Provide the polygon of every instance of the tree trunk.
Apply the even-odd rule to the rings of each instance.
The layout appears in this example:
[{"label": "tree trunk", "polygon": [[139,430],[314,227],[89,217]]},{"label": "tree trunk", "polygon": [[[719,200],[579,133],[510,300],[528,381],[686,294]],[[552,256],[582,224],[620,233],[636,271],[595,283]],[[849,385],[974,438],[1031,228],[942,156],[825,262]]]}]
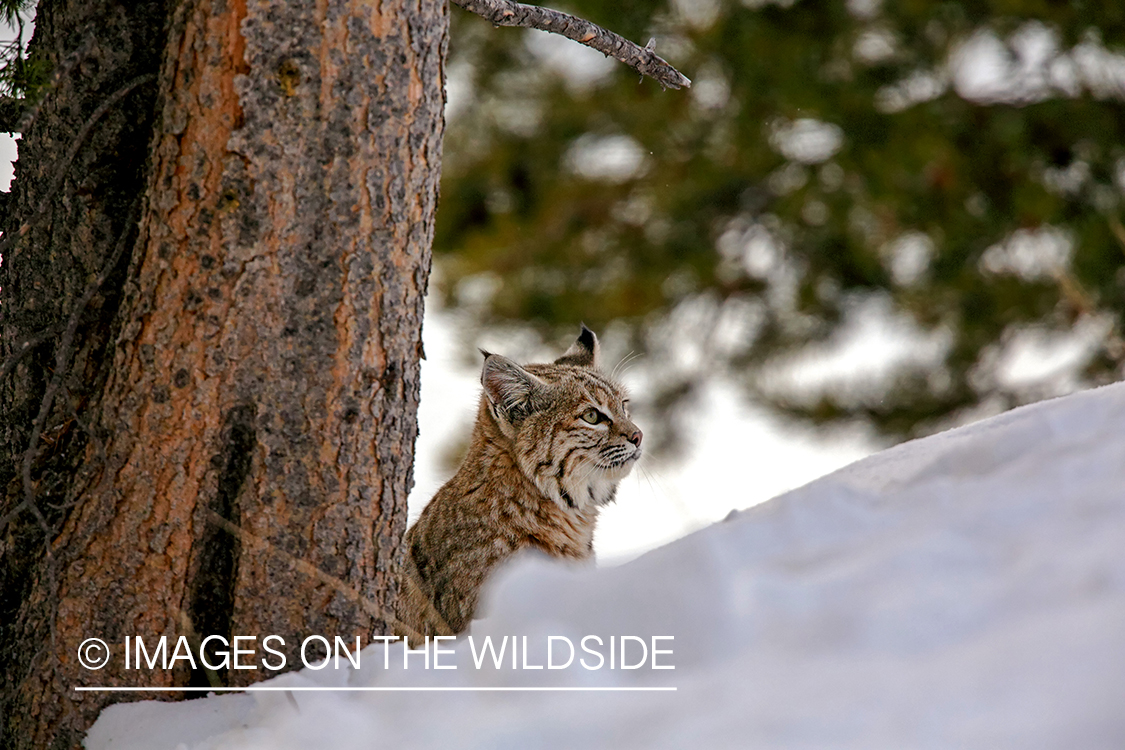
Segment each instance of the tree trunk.
[{"label": "tree trunk", "polygon": [[[298,667],[301,639],[312,634],[353,639],[387,631],[396,592],[389,574],[400,553],[416,430],[421,324],[441,155],[446,9],[441,1],[190,0],[148,3],[43,1],[34,43],[57,63],[92,34],[94,42],[70,74],[61,77],[23,142],[7,232],[30,222],[66,152],[94,110],[129,82],[134,87],[98,120],[50,205],[49,220],[29,230],[3,264],[0,357],[8,358],[36,333],[50,331],[0,389],[0,478],[7,486],[0,518],[23,506],[0,536],[0,603],[3,745],[15,747],[73,746],[112,693],[75,693],[76,685],[243,685],[275,674],[262,668],[261,640],[272,633],[284,638],[287,668]],[[123,639],[139,635],[152,645],[158,637],[257,636],[256,670],[124,669]],[[93,636],[109,643],[111,661],[96,672],[77,663],[79,644]],[[66,325],[88,296],[69,357]]]}]

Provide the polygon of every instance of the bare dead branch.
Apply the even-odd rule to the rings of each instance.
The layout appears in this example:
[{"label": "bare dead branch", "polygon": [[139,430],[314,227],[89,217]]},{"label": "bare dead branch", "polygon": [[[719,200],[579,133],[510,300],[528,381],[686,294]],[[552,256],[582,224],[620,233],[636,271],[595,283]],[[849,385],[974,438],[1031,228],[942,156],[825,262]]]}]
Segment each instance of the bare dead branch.
[{"label": "bare dead branch", "polygon": [[[54,372],[41,400],[39,412],[33,424],[29,441],[22,458],[21,475],[23,501],[0,520],[0,533],[8,523],[26,509],[32,511],[49,541],[51,531],[35,502],[35,493],[31,477],[31,471],[39,441],[53,406],[55,398],[69,370],[74,341],[82,317],[90,301],[106,281],[124,252],[140,201],[138,198],[130,212],[130,217],[118,238],[116,245],[97,276],[90,282],[73,309],[56,351],[56,358]],[[50,558],[49,547],[46,555]]]},{"label": "bare dead branch", "polygon": [[274,555],[287,562],[306,575],[328,586],[358,606],[372,618],[386,622],[401,629],[413,638],[422,639],[422,635],[397,619],[392,613],[384,611],[375,603],[367,599],[356,589],[344,581],[323,571],[314,565],[293,555],[225,518],[215,511],[208,509],[204,511],[206,520],[216,525],[237,538],[248,547],[253,547]]},{"label": "bare dead branch", "polygon": [[[397,632],[416,642],[423,640],[423,635],[391,613],[383,611],[381,607],[364,596],[356,589],[345,581],[321,570],[312,563],[298,558],[262,537],[247,531],[241,526],[230,521],[210,509],[205,509],[204,514],[208,521],[214,524],[250,548],[255,548],[270,553],[287,562],[310,578],[314,578],[336,591],[376,620],[380,620],[395,628]],[[453,635],[452,631],[442,634]]]},{"label": "bare dead branch", "polygon": [[[89,32],[81,45],[63,59],[61,63],[52,73],[49,80],[33,103],[21,98],[7,98],[3,107],[0,107],[0,132],[19,133],[26,133],[36,119],[44,101],[48,90],[55,88],[62,79],[68,76],[87,56],[92,49],[95,38],[93,34]],[[22,57],[22,18],[20,18],[21,28],[19,32],[20,36],[13,42]]]},{"label": "bare dead branch", "polygon": [[137,87],[156,78],[155,74],[146,74],[134,78],[112,94],[92,113],[72,142],[71,147],[60,163],[53,180],[33,215],[14,232],[6,233],[0,243],[0,255],[5,254],[13,243],[28,233],[30,229],[45,218],[55,195],[62,185],[71,164],[94,126],[106,112]]},{"label": "bare dead branch", "polygon": [[305,574],[327,585],[349,600],[358,604],[366,613],[375,618],[385,619],[386,615],[378,605],[366,599],[354,588],[342,580],[323,571],[310,563],[295,556],[275,546],[267,540],[248,531],[214,511],[209,509],[204,511],[207,520],[223,529],[247,545],[273,554],[291,564]]},{"label": "bare dead branch", "polygon": [[0,366],[0,381],[13,371],[21,360],[43,342],[55,336],[59,331],[59,326],[52,326],[29,337],[19,344],[13,347],[14,351]]},{"label": "bare dead branch", "polygon": [[[42,399],[39,413],[33,425],[32,432],[22,458],[21,475],[23,499],[13,510],[0,519],[0,534],[6,528],[7,524],[25,510],[30,510],[43,534],[44,555],[46,562],[44,573],[47,579],[47,589],[55,595],[58,589],[58,582],[56,561],[51,547],[54,531],[36,503],[36,494],[31,478],[31,468],[38,448],[38,444],[55,399],[70,368],[71,353],[79,324],[91,299],[105,282],[124,252],[136,214],[141,202],[139,197],[135,202],[114,249],[107,259],[100,273],[89,284],[73,310],[56,352],[56,367]],[[53,647],[56,640],[56,621],[50,618],[50,640]]]},{"label": "bare dead branch", "polygon": [[[169,601],[167,606],[175,616],[179,619],[181,628],[188,639],[192,652],[202,654],[202,640],[195,628],[189,613]],[[202,669],[211,687],[224,687],[215,669],[211,668],[205,660],[201,660],[203,665]]]},{"label": "bare dead branch", "polygon": [[655,53],[653,39],[646,47],[641,47],[614,33],[585,20],[563,12],[507,0],[451,0],[454,4],[485,19],[497,26],[533,28],[562,35],[612,57],[659,82],[663,87],[677,89],[691,86],[691,81]]},{"label": "bare dead branch", "polygon": [[26,506],[26,500],[22,500],[19,504],[8,513],[0,518],[0,532],[2,532],[10,521],[22,513]]}]

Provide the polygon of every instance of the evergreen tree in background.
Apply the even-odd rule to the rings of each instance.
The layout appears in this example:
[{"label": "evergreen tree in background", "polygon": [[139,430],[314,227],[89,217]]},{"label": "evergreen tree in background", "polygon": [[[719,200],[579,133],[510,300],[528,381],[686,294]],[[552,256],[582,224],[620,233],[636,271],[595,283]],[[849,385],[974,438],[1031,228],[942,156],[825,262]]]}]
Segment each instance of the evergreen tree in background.
[{"label": "evergreen tree in background", "polygon": [[[1029,0],[938,2],[703,0],[573,0],[565,8],[640,41],[655,36],[658,52],[694,80],[689,95],[671,95],[619,65],[581,65],[556,54],[556,41],[534,32],[491,29],[479,19],[454,11],[450,62],[451,108],[436,246],[443,298],[482,326],[529,326],[544,337],[561,337],[581,320],[660,364],[657,392],[647,394],[662,417],[674,416],[705,379],[719,372],[741,381],[752,398],[784,414],[821,424],[861,419],[892,440],[906,438],[1042,397],[1120,378],[1125,357],[1125,232],[1121,221],[1125,162],[1125,6],[1115,0],[1057,3]],[[793,379],[792,367],[865,322],[895,331],[910,344],[876,376]]]}]

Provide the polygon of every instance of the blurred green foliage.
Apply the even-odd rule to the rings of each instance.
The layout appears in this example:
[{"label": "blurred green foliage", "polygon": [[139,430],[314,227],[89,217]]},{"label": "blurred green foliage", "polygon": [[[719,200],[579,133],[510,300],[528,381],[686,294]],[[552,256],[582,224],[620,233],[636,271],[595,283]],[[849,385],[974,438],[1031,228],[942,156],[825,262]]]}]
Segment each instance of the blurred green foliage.
[{"label": "blurred green foliage", "polygon": [[37,99],[49,77],[50,65],[44,60],[31,60],[27,57],[25,47],[38,0],[0,0],[0,24],[6,32],[0,36],[0,126],[13,127],[18,121],[25,107]]},{"label": "blurred green foliage", "polygon": [[[654,35],[658,52],[694,81],[691,91],[666,91],[620,64],[583,79],[577,44],[571,71],[564,51],[535,32],[498,28],[455,10],[450,54],[451,106],[435,249],[445,303],[464,309],[480,326],[528,326],[551,340],[570,337],[579,321],[617,336],[618,349],[646,352],[650,363],[670,363],[648,395],[664,417],[675,412],[705,378],[722,373],[742,381],[751,397],[781,413],[820,424],[861,419],[892,440],[922,434],[959,420],[1122,375],[1125,311],[1125,231],[1121,226],[1125,162],[1125,5],[1118,0],[833,1],[689,0],[674,2],[572,0],[563,8],[643,44]],[[805,356],[838,337],[866,305],[930,348],[928,356],[903,356],[889,373],[824,379],[813,386],[785,375]],[[1003,369],[1018,352],[1043,361],[1070,345],[1070,371],[1023,379]],[[687,346],[696,352],[684,365],[676,352]]]}]

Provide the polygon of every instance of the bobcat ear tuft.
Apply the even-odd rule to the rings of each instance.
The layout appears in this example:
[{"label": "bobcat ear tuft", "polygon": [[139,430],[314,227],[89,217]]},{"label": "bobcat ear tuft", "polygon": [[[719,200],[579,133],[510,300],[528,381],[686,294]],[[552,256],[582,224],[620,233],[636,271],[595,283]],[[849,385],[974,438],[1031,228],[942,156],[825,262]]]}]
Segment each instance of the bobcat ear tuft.
[{"label": "bobcat ear tuft", "polygon": [[481,380],[487,400],[503,418],[510,422],[514,422],[534,411],[534,397],[539,389],[545,386],[543,382],[513,361],[500,355],[486,353],[486,358],[482,369]]},{"label": "bobcat ear tuft", "polygon": [[579,335],[575,342],[559,359],[555,360],[555,364],[566,364],[594,368],[598,368],[598,363],[600,347],[596,334],[583,324]]}]

